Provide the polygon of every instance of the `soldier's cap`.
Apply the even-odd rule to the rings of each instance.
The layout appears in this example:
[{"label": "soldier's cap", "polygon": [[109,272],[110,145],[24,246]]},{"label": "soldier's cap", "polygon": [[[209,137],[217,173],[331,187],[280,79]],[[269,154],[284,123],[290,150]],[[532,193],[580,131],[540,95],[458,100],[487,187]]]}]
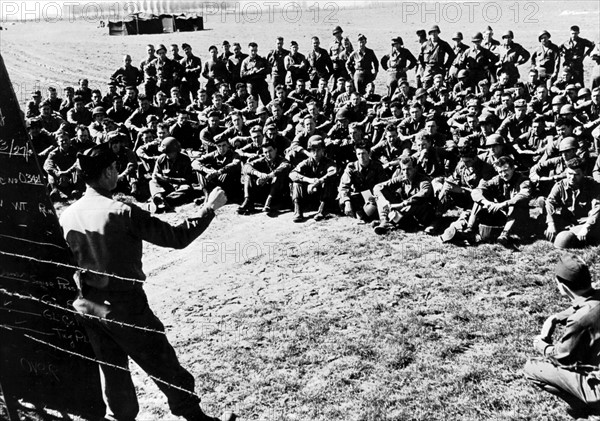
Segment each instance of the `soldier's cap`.
[{"label": "soldier's cap", "polygon": [[466,69],[462,69],[458,71],[457,78],[460,79],[467,78],[468,76],[468,71]]},{"label": "soldier's cap", "polygon": [[526,101],[523,99],[519,99],[514,102],[514,107],[517,108],[525,108],[527,105]]},{"label": "soldier's cap", "polygon": [[366,42],[367,38],[364,34],[360,33],[359,33],[357,37],[357,38],[358,41],[365,40]]},{"label": "soldier's cap", "polygon": [[119,85],[117,81],[113,80],[111,80],[107,82],[107,86],[112,87],[117,87]]},{"label": "soldier's cap", "polygon": [[332,31],[332,34],[335,35],[337,33],[343,33],[343,31],[341,27],[340,26],[336,26]]},{"label": "soldier's cap", "polygon": [[112,150],[109,144],[106,142],[95,146],[77,154],[77,157],[80,169],[84,177],[89,180],[97,178],[102,172],[102,171],[110,166],[117,160],[117,156]]},{"label": "soldier's cap", "polygon": [[345,108],[341,108],[336,114],[335,119],[339,121],[340,120],[347,120],[348,118],[348,110]]},{"label": "soldier's cap", "polygon": [[422,97],[427,95],[427,91],[423,88],[418,88],[415,93],[414,96],[415,99]]},{"label": "soldier's cap", "polygon": [[275,124],[266,124],[264,127],[263,132],[265,133],[270,130],[277,130],[277,128]]},{"label": "soldier's cap", "polygon": [[217,111],[210,111],[212,112],[208,113],[207,117],[209,118],[214,117],[216,117],[220,119],[220,113]]},{"label": "soldier's cap", "polygon": [[522,81],[517,81],[514,85],[514,87],[520,87],[524,88],[526,87],[524,82]]},{"label": "soldier's cap", "polygon": [[557,95],[552,98],[552,105],[561,105],[564,103],[565,99],[563,95]]},{"label": "soldier's cap", "polygon": [[504,145],[505,143],[504,139],[501,135],[497,134],[490,134],[492,135],[487,136],[485,144],[486,147],[490,147],[498,145]]},{"label": "soldier's cap", "polygon": [[453,34],[452,39],[455,40],[463,40],[463,36],[462,32],[457,32]]},{"label": "soldier's cap", "polygon": [[434,25],[429,29],[428,34],[429,34],[436,31],[439,33],[441,33],[440,29],[438,25]]},{"label": "soldier's cap", "polygon": [[485,30],[485,32],[493,32],[493,31],[492,27],[488,25]]},{"label": "soldier's cap", "polygon": [[403,40],[400,36],[396,37],[391,40],[391,44],[394,45],[394,44],[398,44],[402,46],[403,44]]},{"label": "soldier's cap", "polygon": [[293,39],[290,43],[290,46],[298,46],[298,43],[294,40]]},{"label": "soldier's cap", "polygon": [[317,135],[313,135],[308,139],[307,148],[309,150],[324,149],[325,145],[322,136]]},{"label": "soldier's cap", "polygon": [[589,88],[581,88],[578,92],[577,97],[578,95],[578,99],[579,98],[583,97],[587,95],[591,95],[591,92]]},{"label": "soldier's cap", "polygon": [[30,94],[34,97],[41,97],[42,95],[41,96],[41,91],[39,90],[35,90],[37,91],[34,91]]},{"label": "soldier's cap", "polygon": [[572,90],[576,90],[578,89],[577,85],[573,84],[568,84],[565,89],[567,91]]},{"label": "soldier's cap", "polygon": [[547,36],[549,40],[551,38],[551,34],[546,30],[542,30],[539,34],[538,37],[538,41],[541,41],[541,39],[543,36]]},{"label": "soldier's cap", "polygon": [[246,84],[241,82],[237,82],[239,83],[236,83],[235,87],[236,91],[237,89],[246,88]]},{"label": "soldier's cap", "polygon": [[257,107],[256,113],[257,117],[258,115],[267,114],[268,112],[266,107],[262,105]]},{"label": "soldier's cap", "polygon": [[391,97],[389,95],[386,95],[382,96],[382,97],[380,101],[382,103],[389,103],[391,101]]},{"label": "soldier's cap", "polygon": [[49,100],[45,100],[41,102],[39,106],[40,108],[44,108],[46,107],[51,108],[52,106],[51,102]]},{"label": "soldier's cap", "polygon": [[409,85],[409,82],[405,79],[401,79],[399,82],[398,86],[407,85]]},{"label": "soldier's cap", "polygon": [[467,107],[479,107],[480,105],[480,104],[479,100],[475,98],[472,98],[468,100],[466,104]]},{"label": "soldier's cap", "polygon": [[166,153],[166,154],[174,152],[179,152],[181,149],[180,145],[177,139],[173,137],[167,137],[162,140],[158,150],[162,153]]},{"label": "soldier's cap", "polygon": [[127,138],[124,134],[117,131],[112,131],[107,134],[107,141],[109,144],[113,144],[121,142],[126,142]]},{"label": "soldier's cap", "polygon": [[578,25],[574,25],[570,27],[570,31],[579,32],[580,32],[580,27]]},{"label": "soldier's cap", "polygon": [[577,149],[579,146],[578,142],[574,137],[570,136],[562,139],[559,144],[559,152],[562,152],[567,151],[573,149]]},{"label": "soldier's cap", "polygon": [[573,290],[579,290],[588,289],[591,285],[591,276],[588,265],[578,256],[574,254],[566,253],[560,257],[555,269],[555,275],[557,280]]},{"label": "soldier's cap", "polygon": [[160,121],[158,116],[151,114],[146,117],[146,123],[155,122],[156,122]]},{"label": "soldier's cap", "polygon": [[156,53],[158,53],[162,50],[166,51],[165,52],[166,54],[167,50],[165,46],[166,45],[160,44],[156,50]]},{"label": "soldier's cap", "polygon": [[474,34],[471,39],[472,42],[481,41],[483,40],[483,36],[481,32],[478,32]]},{"label": "soldier's cap", "polygon": [[486,112],[484,112],[480,114],[478,118],[479,122],[485,124],[489,123],[489,124],[493,123],[494,119],[494,115],[492,113]]},{"label": "soldier's cap", "polygon": [[26,120],[26,128],[29,129],[34,127],[38,127],[41,128],[42,126],[42,122],[40,118],[35,117]]},{"label": "soldier's cap", "polygon": [[181,47],[182,47],[182,50],[191,49],[191,46],[189,44],[185,43],[183,43]]},{"label": "soldier's cap", "polygon": [[64,88],[64,91],[70,92],[74,92],[74,88],[70,86],[68,86]]},{"label": "soldier's cap", "polygon": [[514,38],[514,34],[512,30],[508,30],[504,32],[502,36],[503,40],[505,38],[509,38],[513,39]]},{"label": "soldier's cap", "polygon": [[570,114],[574,114],[575,112],[573,105],[569,104],[568,104],[561,106],[559,114],[561,115]]},{"label": "soldier's cap", "polygon": [[104,107],[98,106],[93,109],[92,114],[93,116],[98,115],[102,115],[106,113]]},{"label": "soldier's cap", "polygon": [[580,244],[579,240],[573,232],[569,230],[564,231],[560,232],[556,235],[554,242],[554,246],[559,249],[564,249],[575,248],[579,246]]},{"label": "soldier's cap", "polygon": [[385,128],[385,131],[390,132],[397,132],[398,130],[395,124],[389,123],[391,124],[387,124]]},{"label": "soldier's cap", "polygon": [[225,39],[222,43],[223,46],[230,45],[230,43],[226,40]]},{"label": "soldier's cap", "polygon": [[258,125],[256,125],[252,127],[249,131],[251,133],[256,133],[254,132],[262,133],[262,128]]},{"label": "soldier's cap", "polygon": [[218,50],[217,47],[214,45],[210,45],[212,46],[209,46],[208,50],[209,52],[214,49],[215,50],[219,51]]},{"label": "soldier's cap", "polygon": [[421,29],[416,31],[416,35],[422,37],[420,36],[425,36],[426,34],[425,30],[423,29]]}]

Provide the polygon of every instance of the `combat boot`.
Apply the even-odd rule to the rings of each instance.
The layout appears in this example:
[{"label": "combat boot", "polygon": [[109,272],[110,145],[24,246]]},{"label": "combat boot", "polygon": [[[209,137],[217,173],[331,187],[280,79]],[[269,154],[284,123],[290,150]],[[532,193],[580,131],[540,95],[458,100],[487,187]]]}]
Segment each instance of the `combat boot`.
[{"label": "combat boot", "polygon": [[316,221],[320,221],[326,218],[327,214],[326,207],[326,205],[324,201],[321,201],[317,212],[314,216],[314,220]]},{"label": "combat boot", "polygon": [[247,198],[245,198],[241,206],[237,209],[237,213],[241,215],[248,215],[252,213],[254,209],[253,210],[253,205],[251,201]]},{"label": "combat boot", "polygon": [[293,222],[298,223],[303,221],[304,217],[301,205],[299,201],[294,201],[294,211]]}]

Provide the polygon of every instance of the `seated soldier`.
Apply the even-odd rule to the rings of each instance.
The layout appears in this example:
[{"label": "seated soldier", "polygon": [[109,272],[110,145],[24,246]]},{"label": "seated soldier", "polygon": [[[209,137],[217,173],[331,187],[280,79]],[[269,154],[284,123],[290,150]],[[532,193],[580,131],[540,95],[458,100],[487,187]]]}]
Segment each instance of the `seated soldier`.
[{"label": "seated soldier", "polygon": [[421,105],[417,103],[410,106],[409,112],[410,116],[404,119],[399,125],[399,136],[402,141],[407,141],[414,142],[418,132],[420,132],[425,126],[425,118],[423,115],[423,110]]},{"label": "seated soldier", "polygon": [[356,218],[364,222],[377,219],[376,214],[375,199],[373,195],[373,188],[378,184],[384,182],[387,178],[385,171],[380,163],[371,159],[369,146],[364,143],[356,143],[354,146],[356,161],[348,163],[342,175],[338,189],[338,196],[339,206],[346,216]]},{"label": "seated soldier", "polygon": [[202,129],[199,135],[202,145],[200,151],[205,152],[211,152],[216,149],[215,142],[215,137],[224,132],[225,129],[221,126],[221,121],[219,112],[211,112],[208,116],[208,126]]},{"label": "seated soldier", "polygon": [[384,138],[376,145],[371,150],[371,154],[372,158],[380,162],[390,177],[398,167],[401,156],[406,149],[410,151],[412,144],[408,141],[402,141],[399,139],[396,125],[388,124],[385,129]]},{"label": "seated soldier", "polygon": [[244,123],[243,118],[241,113],[237,111],[233,111],[228,117],[231,121],[231,125],[224,131],[213,138],[215,142],[222,138],[226,139],[234,149],[242,147],[251,141],[249,128]]},{"label": "seated soldier", "polygon": [[444,179],[441,185],[438,180],[432,181],[432,186],[439,202],[436,207],[436,216],[432,224],[425,229],[426,234],[432,234],[437,231],[441,223],[441,219],[445,212],[455,206],[464,210],[458,221],[452,224],[453,228],[459,227],[468,220],[469,211],[473,208],[473,200],[471,196],[472,191],[478,186],[481,180],[490,180],[496,173],[493,165],[481,160],[477,155],[477,149],[476,144],[472,141],[463,141],[459,143],[458,151],[460,160],[456,166],[452,174]]},{"label": "seated soldier", "polygon": [[566,162],[565,178],[556,182],[545,203],[547,227],[545,231],[546,238],[550,241],[555,241],[555,246],[559,248],[572,248],[582,246],[586,244],[596,244],[600,239],[600,224],[598,218],[600,211],[600,185],[590,177],[584,175],[584,162],[579,158],[574,158]]},{"label": "seated soldier", "polygon": [[230,200],[234,200],[239,199],[241,190],[240,181],[241,162],[240,158],[231,146],[227,138],[223,137],[216,142],[216,150],[203,155],[193,160],[192,167],[197,173],[199,188],[205,193],[205,199],[209,197],[209,193],[217,186],[222,188]]},{"label": "seated soldier", "polygon": [[42,124],[40,118],[36,118],[26,119],[26,128],[27,128],[30,140],[36,154],[40,160],[45,160],[51,151],[56,148],[56,141],[54,136],[42,128]]},{"label": "seated soldier", "polygon": [[531,168],[529,176],[531,181],[536,185],[539,192],[543,198],[548,194],[555,182],[564,178],[565,176],[566,163],[577,156],[576,153],[579,146],[577,140],[573,137],[566,137],[561,140],[558,148],[560,156],[547,159],[539,162]]},{"label": "seated soldier", "polygon": [[244,201],[237,211],[239,214],[246,215],[251,214],[254,210],[254,203],[257,198],[261,199],[266,197],[262,211],[271,216],[275,215],[277,200],[281,200],[286,192],[288,181],[288,176],[290,169],[290,164],[283,156],[279,154],[276,145],[271,141],[265,141],[262,145],[262,157],[250,161],[242,168],[242,183],[244,187]]},{"label": "seated soldier", "polygon": [[310,196],[317,196],[319,199],[319,208],[313,219],[317,221],[325,219],[327,212],[327,207],[335,196],[335,185],[337,169],[334,162],[325,156],[325,145],[322,137],[318,135],[313,135],[308,141],[307,150],[308,148],[309,157],[298,164],[290,174],[290,178],[293,182],[292,191],[292,197],[294,204],[294,213],[293,222],[300,222],[304,220],[303,207],[305,200]]},{"label": "seated soldier", "polygon": [[509,157],[501,157],[496,163],[495,167],[498,175],[487,181],[482,180],[477,188],[472,191],[472,198],[475,202],[466,229],[467,236],[480,224],[495,226],[502,225],[503,229],[497,240],[501,245],[507,245],[519,239],[517,233],[527,232],[531,225],[528,204],[531,197],[531,185],[529,179],[515,172],[515,162]]},{"label": "seated soldier", "polygon": [[513,160],[515,159],[510,152],[504,139],[501,135],[493,133],[486,137],[485,146],[487,150],[486,152],[482,153],[479,157],[481,160],[489,164],[493,167],[501,156],[510,156]]},{"label": "seated soldier", "polygon": [[320,133],[316,132],[316,126],[314,118],[310,115],[306,115],[302,120],[300,132],[295,136],[290,146],[286,149],[285,154],[286,158],[290,163],[294,167],[304,160],[309,157],[309,153],[307,150],[308,140],[315,135],[320,135]]},{"label": "seated soldier", "polygon": [[262,145],[264,137],[262,129],[260,126],[253,126],[250,130],[250,142],[246,144],[240,148],[236,149],[236,152],[244,163],[250,160],[257,158],[261,155],[262,151]]},{"label": "seated soldier", "polygon": [[192,168],[190,158],[181,152],[181,147],[178,141],[172,137],[168,137],[162,140],[160,149],[162,154],[156,161],[152,177],[149,183],[152,203],[150,209],[154,212],[164,212],[170,210],[172,207],[192,201],[195,195],[192,185],[195,181],[195,177]]},{"label": "seated soldier", "polygon": [[400,161],[400,166],[391,179],[375,186],[374,190],[377,197],[377,206],[380,218],[379,224],[374,227],[375,234],[383,234],[395,227],[412,230],[420,226],[426,226],[430,223],[433,216],[433,190],[429,178],[418,171],[418,165],[414,157],[403,156]]},{"label": "seated soldier", "polygon": [[[600,395],[598,389],[600,373],[598,369],[600,362],[600,326],[598,322],[600,315],[600,292],[592,287],[592,278],[588,267],[582,259],[575,255],[565,253],[561,256],[554,273],[559,292],[572,300],[572,306],[565,310],[549,317],[544,323],[540,333],[533,341],[533,346],[543,356],[529,359],[524,368],[526,378],[541,389],[559,397],[570,405],[569,411],[574,418],[592,420],[591,415],[600,415]],[[560,338],[555,341],[551,340],[557,326],[563,326],[564,330]]]},{"label": "seated soldier", "polygon": [[71,198],[79,198],[85,187],[84,183],[78,178],[77,154],[76,150],[71,146],[71,141],[68,133],[61,131],[56,133],[57,148],[53,149],[48,155],[44,163],[43,168],[48,174],[48,178],[49,186],[51,190],[50,197],[53,201],[64,200]]},{"label": "seated soldier", "polygon": [[412,156],[415,158],[419,172],[431,178],[442,177],[445,175],[445,166],[440,149],[433,146],[433,139],[431,135],[424,131],[418,133],[414,143],[416,151]]},{"label": "seated soldier", "polygon": [[110,132],[108,135],[108,142],[112,150],[117,157],[116,164],[116,168],[118,172],[117,187],[112,191],[115,193],[122,193],[136,197],[138,197],[137,157],[133,151],[124,145],[129,141],[126,136],[117,132]]},{"label": "seated soldier", "polygon": [[90,133],[88,127],[82,125],[78,125],[75,130],[76,135],[71,141],[72,146],[76,149],[77,152],[81,152],[92,147],[96,145],[91,138]]}]

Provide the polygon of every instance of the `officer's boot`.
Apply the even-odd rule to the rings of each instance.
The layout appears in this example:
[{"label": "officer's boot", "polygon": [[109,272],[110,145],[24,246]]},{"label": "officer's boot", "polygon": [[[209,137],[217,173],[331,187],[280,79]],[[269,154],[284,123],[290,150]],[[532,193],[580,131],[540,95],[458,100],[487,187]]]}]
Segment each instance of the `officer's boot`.
[{"label": "officer's boot", "polygon": [[293,222],[298,223],[303,221],[304,219],[302,208],[302,207],[299,200],[295,200],[294,203],[294,211]]},{"label": "officer's boot", "polygon": [[317,212],[314,216],[314,220],[316,221],[320,221],[326,218],[327,212],[326,207],[326,203],[325,201],[321,201]]}]

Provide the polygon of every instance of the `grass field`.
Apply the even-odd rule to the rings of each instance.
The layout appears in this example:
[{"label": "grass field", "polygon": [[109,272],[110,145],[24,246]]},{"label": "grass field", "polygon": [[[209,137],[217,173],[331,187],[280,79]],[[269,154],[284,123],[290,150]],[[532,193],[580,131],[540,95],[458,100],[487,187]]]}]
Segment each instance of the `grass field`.
[{"label": "grass field", "polygon": [[[435,239],[421,234],[393,233],[386,237],[375,236],[371,229],[346,218],[332,218],[323,223],[292,224],[289,212],[273,219],[262,215],[238,217],[233,206],[226,206],[203,237],[185,250],[174,251],[146,245],[145,264],[151,306],[167,326],[168,334],[182,362],[196,377],[198,390],[210,414],[233,408],[245,420],[566,420],[565,405],[525,384],[521,370],[528,356],[535,354],[530,342],[547,316],[568,305],[558,294],[551,276],[559,252],[543,241],[523,246],[519,253],[491,244],[468,249],[439,244]],[[514,29],[516,40],[531,50],[541,29],[548,29],[557,43],[567,39],[569,25],[580,24],[584,37],[599,41],[598,2],[494,2],[503,11],[499,22],[490,22],[490,15],[482,16],[483,2],[471,22],[465,4],[459,4],[465,14],[459,22],[448,22],[451,10],[437,2],[440,13],[422,16],[422,3],[415,3],[417,15],[406,15],[410,10],[398,5],[336,11],[333,23],[305,12],[296,24],[282,19],[252,23],[208,16],[204,33],[114,37],[91,21],[17,24],[0,33],[0,49],[22,104],[34,87],[73,85],[79,77],[89,77],[92,87],[102,87],[127,52],[139,63],[146,44],[189,42],[202,58],[210,44],[256,40],[264,54],[279,34],[298,41],[305,52],[311,35],[318,34],[327,46],[331,28],[339,23],[354,40],[358,32],[366,34],[378,57],[384,53],[392,36],[402,35],[406,46],[416,52],[414,30],[440,24],[444,40],[459,29],[467,36],[491,23],[498,37],[504,29]],[[152,381],[132,363],[141,409],[139,420],[172,420],[165,399]],[[196,213],[192,204],[163,217],[173,222]],[[599,248],[583,249],[582,256],[596,268]],[[514,20],[514,7],[521,12]]]}]

